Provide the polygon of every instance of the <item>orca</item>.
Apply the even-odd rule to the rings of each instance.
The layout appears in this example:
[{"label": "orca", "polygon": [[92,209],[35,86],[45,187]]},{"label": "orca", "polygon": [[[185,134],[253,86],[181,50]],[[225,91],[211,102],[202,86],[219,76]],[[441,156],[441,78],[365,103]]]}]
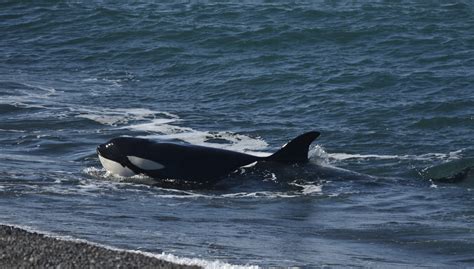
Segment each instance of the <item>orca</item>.
[{"label": "orca", "polygon": [[257,162],[271,162],[283,164],[295,164],[308,162],[308,152],[310,144],[319,136],[320,132],[312,131],[301,135],[292,140],[275,153],[267,157],[261,157],[243,153],[222,149],[195,145],[174,143],[160,143],[148,139],[129,137],[118,137],[98,146],[97,151],[99,159],[104,168],[112,174],[125,177],[141,174],[160,180],[168,179],[203,184],[211,184],[215,183],[227,175],[241,167]]}]

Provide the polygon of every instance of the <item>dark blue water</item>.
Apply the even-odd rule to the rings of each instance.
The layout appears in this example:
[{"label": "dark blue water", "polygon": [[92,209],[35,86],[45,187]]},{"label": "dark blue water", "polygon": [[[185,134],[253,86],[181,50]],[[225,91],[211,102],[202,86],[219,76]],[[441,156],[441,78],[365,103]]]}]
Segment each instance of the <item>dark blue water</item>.
[{"label": "dark blue water", "polygon": [[[0,3],[0,221],[117,247],[239,265],[318,267],[323,266],[386,267],[474,267],[474,179],[471,171],[463,182],[454,184],[433,183],[430,178],[451,175],[474,164],[474,5],[469,1],[327,1],[286,3],[246,2],[201,3],[197,2],[154,4],[139,1],[129,4],[99,1],[95,3],[54,2],[7,2]],[[96,146],[118,135],[142,136],[158,140],[180,141],[258,154],[275,151],[290,139],[309,130],[318,130],[323,134],[312,146],[310,164],[290,167],[252,167],[238,170],[213,190],[179,190],[152,186],[147,178],[120,179],[106,174],[95,155]]]}]

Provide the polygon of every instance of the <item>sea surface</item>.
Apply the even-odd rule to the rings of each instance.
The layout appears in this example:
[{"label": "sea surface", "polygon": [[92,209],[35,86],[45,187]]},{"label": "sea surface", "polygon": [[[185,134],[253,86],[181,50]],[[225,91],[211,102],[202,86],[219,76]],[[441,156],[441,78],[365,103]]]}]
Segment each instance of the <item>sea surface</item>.
[{"label": "sea surface", "polygon": [[[416,268],[421,267],[474,267],[474,171],[459,183],[437,183],[434,178],[453,175],[474,163],[474,2],[470,1],[340,1],[232,1],[214,2],[96,1],[1,1],[0,6],[0,223],[16,225],[65,237],[81,239],[117,248],[155,253],[181,262],[194,261],[209,267],[256,266]],[[257,165],[237,170],[211,189],[162,188],[146,177],[120,178],[105,173],[95,153],[96,146],[116,136],[138,136],[156,140],[204,145],[261,155],[271,153],[296,136],[313,129],[322,133],[311,147],[309,164],[284,166]]]}]

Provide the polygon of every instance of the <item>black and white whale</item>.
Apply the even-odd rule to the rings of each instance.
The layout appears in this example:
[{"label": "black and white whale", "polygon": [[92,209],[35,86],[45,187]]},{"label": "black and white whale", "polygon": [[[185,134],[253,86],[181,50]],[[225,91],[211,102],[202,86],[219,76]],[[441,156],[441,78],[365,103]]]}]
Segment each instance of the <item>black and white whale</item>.
[{"label": "black and white whale", "polygon": [[[169,143],[160,143],[147,139],[128,137],[121,137],[115,138],[97,147],[99,159],[104,168],[111,174],[127,177],[142,174],[158,180],[157,183],[167,183],[162,180],[174,180],[176,184],[205,185],[213,184],[241,167],[258,162],[257,168],[265,170],[269,168],[273,172],[281,171],[285,174],[290,174],[288,178],[301,178],[306,174],[317,175],[323,178],[331,178],[372,179],[376,177],[330,166],[323,166],[313,163],[308,163],[308,152],[310,144],[321,134],[313,131],[300,135],[282,147],[279,151],[267,157],[260,157],[228,150],[187,144]],[[474,169],[474,159],[456,167],[442,170],[451,171],[451,174],[441,174],[437,171],[420,174],[422,178],[442,183],[458,183],[464,181]],[[307,164],[296,169],[286,169],[284,164]],[[292,176],[295,172],[298,176]]]},{"label": "black and white whale", "polygon": [[271,162],[285,164],[308,163],[308,152],[310,144],[319,136],[319,132],[312,131],[301,135],[292,140],[275,153],[267,157],[261,157],[228,150],[209,147],[174,143],[159,143],[147,139],[128,137],[118,137],[98,146],[97,151],[100,162],[107,171],[113,174],[125,177],[141,174],[157,179],[168,179],[188,181],[203,184],[212,184],[239,168],[257,162]]}]

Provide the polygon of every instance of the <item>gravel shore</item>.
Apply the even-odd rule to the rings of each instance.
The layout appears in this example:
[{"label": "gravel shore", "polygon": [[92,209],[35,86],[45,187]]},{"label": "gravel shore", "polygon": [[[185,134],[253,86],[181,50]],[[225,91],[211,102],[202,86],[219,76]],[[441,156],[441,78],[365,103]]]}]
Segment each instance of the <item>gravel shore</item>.
[{"label": "gravel shore", "polygon": [[0,268],[177,268],[200,268],[197,267],[175,264],[140,254],[108,249],[82,242],[76,242],[57,239],[40,234],[9,226],[0,225]]}]

